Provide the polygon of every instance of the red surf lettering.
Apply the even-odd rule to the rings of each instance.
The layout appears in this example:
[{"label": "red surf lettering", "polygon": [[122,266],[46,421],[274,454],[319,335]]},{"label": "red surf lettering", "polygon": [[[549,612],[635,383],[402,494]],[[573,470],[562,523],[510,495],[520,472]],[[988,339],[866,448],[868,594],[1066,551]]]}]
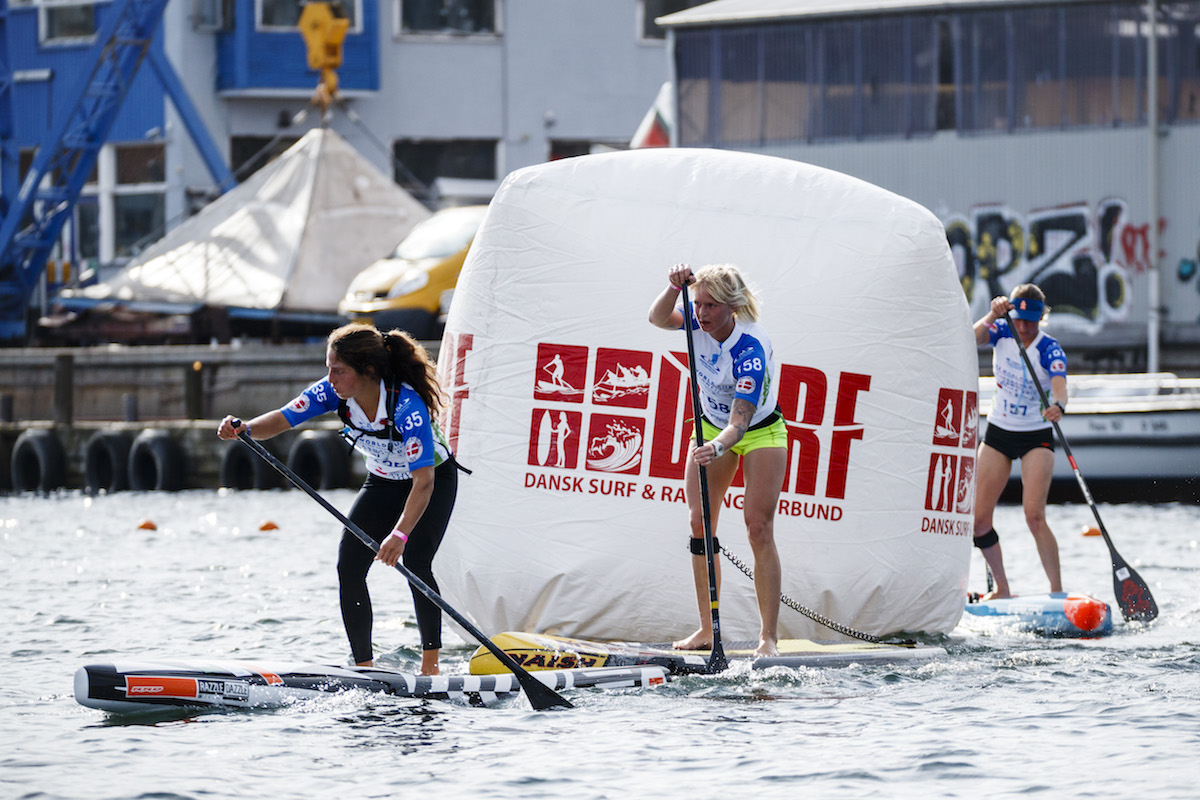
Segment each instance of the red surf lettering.
[{"label": "red surf lettering", "polygon": [[[453,334],[447,337],[449,349],[444,358],[439,358],[439,380],[444,387],[448,387],[447,391],[450,401],[444,413],[443,422],[451,451],[456,451],[461,422],[462,407],[463,401],[469,397],[469,388],[465,380],[465,367],[467,354],[473,349],[473,334]],[[451,363],[453,366],[453,376],[448,375]]]},{"label": "red surf lettering", "polygon": [[590,479],[588,493],[593,494],[609,495],[626,497],[635,495],[637,483],[632,481],[623,481],[608,479]]},{"label": "red surf lettering", "polygon": [[[817,368],[785,364],[781,368],[779,378],[779,403],[787,423],[789,460],[796,468],[786,477],[782,492],[816,496],[818,475],[823,453],[828,467],[824,496],[833,499],[844,499],[849,471],[851,445],[864,437],[864,426],[855,419],[859,394],[869,391],[872,376],[842,371],[833,390],[834,408],[831,431],[824,435],[820,430],[825,423],[825,411],[831,389],[826,374]],[[685,353],[673,353],[661,359],[655,399],[653,433],[650,449],[649,476],[682,480],[689,451],[689,439],[693,436],[691,400],[686,378],[687,360]],[[741,488],[744,484],[740,467],[731,485]],[[823,447],[822,436],[828,436],[828,447]]]},{"label": "red surf lettering", "polygon": [[534,488],[558,491],[584,493],[583,478],[561,475],[549,475],[530,473],[526,473],[524,482],[525,488]]}]

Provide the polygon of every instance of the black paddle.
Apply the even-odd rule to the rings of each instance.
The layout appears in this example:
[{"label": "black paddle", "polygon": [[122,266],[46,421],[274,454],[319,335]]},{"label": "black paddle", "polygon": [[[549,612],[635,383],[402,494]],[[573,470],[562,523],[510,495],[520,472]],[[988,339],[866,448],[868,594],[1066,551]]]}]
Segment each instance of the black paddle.
[{"label": "black paddle", "polygon": [[[450,616],[474,637],[514,674],[535,709],[542,710],[554,707],[574,707],[571,703],[534,677],[494,643],[427,584],[399,561],[395,567],[413,586]],[[319,503],[367,546],[377,553],[381,547],[357,525],[346,517],[283,463],[258,442],[252,439],[244,429],[238,431],[238,437],[294,485],[303,490]],[[232,421],[234,429],[242,428],[241,421],[236,419]]]},{"label": "black paddle", "polygon": [[[1149,587],[1136,571],[1126,563],[1117,551],[1109,536],[1090,491],[1077,465],[1068,442],[1057,422],[1052,422],[1085,499],[1091,509],[1110,554],[1113,571],[1114,593],[1124,619],[1148,623],[1157,617],[1158,609]],[[1031,361],[1017,333],[1010,315],[1006,310],[1004,317],[1016,341],[1023,360],[1039,396],[1043,409],[1048,408],[1050,403],[1046,393],[1038,381]]]},{"label": "black paddle", "polygon": [[[718,592],[716,581],[715,556],[706,468],[700,464],[698,478],[700,486],[706,562],[711,607],[712,647],[706,668],[709,673],[724,671],[728,665],[723,649],[720,632]],[[681,288],[689,364],[689,373],[693,414],[693,424],[697,448],[704,445],[703,431],[701,423],[702,411],[697,381],[692,324],[692,310],[686,283]]]}]

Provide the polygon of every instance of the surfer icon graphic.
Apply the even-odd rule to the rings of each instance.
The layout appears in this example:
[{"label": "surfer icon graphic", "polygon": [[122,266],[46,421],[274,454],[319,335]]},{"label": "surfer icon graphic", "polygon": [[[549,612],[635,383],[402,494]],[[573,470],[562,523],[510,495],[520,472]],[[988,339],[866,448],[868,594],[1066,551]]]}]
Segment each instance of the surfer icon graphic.
[{"label": "surfer icon graphic", "polygon": [[[581,355],[569,351],[565,360],[560,349],[550,350],[542,344],[539,355],[539,377],[535,383],[535,396],[544,399],[555,399],[582,402],[584,391],[573,384],[574,378],[582,378],[586,380],[582,367],[570,367],[574,362],[579,361],[586,366],[587,358],[586,348],[574,348],[582,351]],[[545,353],[550,353],[551,357],[545,360]],[[569,373],[575,377],[569,378]]]},{"label": "surfer icon graphic", "polygon": [[938,426],[935,432],[939,438],[958,439],[958,432],[954,422],[955,410],[954,405],[951,399],[947,398],[945,404],[942,409],[941,415],[943,420],[942,424]]}]

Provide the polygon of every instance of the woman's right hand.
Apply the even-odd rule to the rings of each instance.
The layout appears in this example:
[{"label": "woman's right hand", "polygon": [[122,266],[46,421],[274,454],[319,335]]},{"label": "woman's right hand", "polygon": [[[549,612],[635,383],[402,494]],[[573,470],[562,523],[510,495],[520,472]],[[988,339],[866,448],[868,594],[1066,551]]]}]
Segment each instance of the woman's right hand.
[{"label": "woman's right hand", "polygon": [[677,290],[692,282],[693,278],[692,271],[689,264],[676,264],[669,269],[668,278],[670,285]]},{"label": "woman's right hand", "polygon": [[[249,426],[237,418],[231,415],[227,415],[220,422],[217,432],[218,437],[223,440],[230,440],[238,438],[239,429],[249,431]],[[239,423],[239,428],[234,427],[235,422]]]}]

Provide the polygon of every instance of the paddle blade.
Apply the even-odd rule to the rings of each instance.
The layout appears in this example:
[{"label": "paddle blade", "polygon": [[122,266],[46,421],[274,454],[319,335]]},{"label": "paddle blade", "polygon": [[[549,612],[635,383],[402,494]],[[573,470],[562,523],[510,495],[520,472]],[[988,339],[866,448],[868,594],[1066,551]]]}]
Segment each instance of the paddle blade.
[{"label": "paddle blade", "polygon": [[713,674],[722,672],[728,668],[728,662],[723,650],[720,640],[714,636],[714,646],[706,665],[706,673]]},{"label": "paddle blade", "polygon": [[574,708],[573,704],[528,672],[518,669],[514,674],[522,687],[534,710],[545,710],[553,707]]},{"label": "paddle blade", "polygon": [[1158,608],[1148,586],[1138,573],[1117,556],[1114,560],[1114,593],[1121,612],[1126,621],[1148,622],[1154,620],[1158,615]]}]

